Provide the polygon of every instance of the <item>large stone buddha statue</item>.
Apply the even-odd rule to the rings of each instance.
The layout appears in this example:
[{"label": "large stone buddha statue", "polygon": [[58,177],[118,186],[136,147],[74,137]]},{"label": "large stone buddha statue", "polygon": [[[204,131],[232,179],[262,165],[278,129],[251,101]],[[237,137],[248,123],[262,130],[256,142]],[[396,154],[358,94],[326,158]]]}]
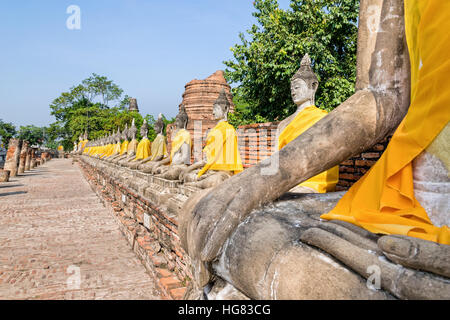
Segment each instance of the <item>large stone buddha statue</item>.
[{"label": "large stone buddha statue", "polygon": [[193,164],[184,170],[180,175],[180,180],[182,180],[188,185],[203,189],[210,188],[217,185],[235,174],[241,172],[243,168],[238,147],[236,130],[227,122],[230,103],[223,88],[213,106],[213,114],[218,123],[208,134],[205,148],[203,150],[206,155],[207,161],[203,160]]},{"label": "large stone buddha statue", "polygon": [[137,168],[138,169],[145,173],[152,173],[154,166],[159,165],[159,161],[163,160],[163,159],[168,157],[166,141],[164,134],[164,123],[162,114],[160,113],[157,120],[154,125],[155,132],[158,134],[152,143],[151,148],[151,154],[147,158],[143,159]]},{"label": "large stone buddha statue", "polygon": [[180,174],[191,162],[191,156],[192,142],[190,133],[186,130],[189,119],[184,106],[181,104],[179,113],[176,117],[175,124],[176,128],[173,134],[171,151],[170,156],[162,160],[156,165],[154,167],[152,173],[156,174],[165,179],[170,180],[177,180]]},{"label": "large stone buddha statue", "polygon": [[[194,285],[192,290],[214,287],[214,279],[222,278],[248,296],[257,299],[390,299],[450,299],[450,262],[449,209],[449,145],[450,93],[450,33],[450,1],[392,0],[387,1],[360,0],[356,93],[269,158],[220,184],[211,190],[205,190],[192,196],[181,211],[179,232],[182,244],[193,262]],[[347,193],[302,194],[291,200],[286,192],[297,185],[368,149],[393,133],[392,139],[380,160]],[[369,287],[368,282],[378,278],[377,286]]]}]

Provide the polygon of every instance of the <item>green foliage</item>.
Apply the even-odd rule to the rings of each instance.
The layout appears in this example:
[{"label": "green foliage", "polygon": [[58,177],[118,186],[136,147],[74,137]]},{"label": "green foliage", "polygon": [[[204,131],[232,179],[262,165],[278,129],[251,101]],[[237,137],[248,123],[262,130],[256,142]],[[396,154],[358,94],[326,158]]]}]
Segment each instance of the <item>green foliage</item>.
[{"label": "green foliage", "polygon": [[258,114],[253,114],[249,103],[246,102],[240,93],[239,90],[235,90],[235,93],[233,97],[233,102],[235,109],[233,113],[229,113],[228,118],[228,122],[233,125],[237,130],[239,126],[244,125],[256,123],[263,123],[271,121]]},{"label": "green foliage", "polygon": [[[94,74],[87,79],[83,80],[81,84],[71,88],[69,92],[64,92],[50,104],[51,114],[58,120],[50,126],[50,132],[54,142],[57,138],[66,151],[72,150],[74,142],[78,142],[80,136],[83,136],[85,131],[87,131],[89,140],[96,139],[112,133],[116,133],[118,128],[122,131],[127,123],[130,128],[133,117],[135,120],[135,124],[138,129],[136,138],[141,140],[140,129],[144,119],[138,112],[130,112],[125,108],[129,103],[129,96],[122,97],[123,90],[105,77]],[[147,119],[149,123],[149,138],[156,136],[152,127],[154,121],[153,117],[148,115]],[[108,106],[114,102],[115,106]]]},{"label": "green foliage", "polygon": [[357,21],[359,9],[359,0],[292,0],[288,10],[279,9],[278,0],[254,0],[255,11],[253,15],[257,20],[257,24],[253,25],[247,35],[239,34],[241,43],[231,48],[235,59],[224,62],[227,67],[225,74],[228,81],[240,85],[232,92],[246,103],[245,111],[238,110],[232,121],[246,122],[259,116],[268,120],[281,120],[294,112],[296,108],[292,101],[290,91],[290,79],[300,66],[300,60],[308,52],[320,82],[316,97],[317,107],[330,111],[348,98],[354,91],[356,72]]},{"label": "green foliage", "polygon": [[0,145],[4,147],[6,149],[8,148],[9,140],[15,136],[17,132],[15,126],[11,123],[5,123],[1,118],[0,120]]},{"label": "green foliage", "polygon": [[18,138],[22,140],[28,141],[30,145],[41,145],[43,144],[45,140],[46,128],[38,127],[33,125],[29,125],[27,126],[21,126],[18,133]]}]

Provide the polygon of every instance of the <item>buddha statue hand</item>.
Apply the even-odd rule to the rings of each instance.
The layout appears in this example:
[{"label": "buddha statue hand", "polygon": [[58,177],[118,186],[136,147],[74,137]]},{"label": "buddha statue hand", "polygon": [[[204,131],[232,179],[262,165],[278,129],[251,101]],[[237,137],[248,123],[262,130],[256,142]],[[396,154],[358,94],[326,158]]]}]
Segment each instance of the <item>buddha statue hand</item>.
[{"label": "buddha statue hand", "polygon": [[[242,213],[252,211],[256,199],[252,199],[252,187],[247,185],[242,177],[243,172],[241,175],[234,176],[212,189],[202,197],[191,198],[183,211],[183,217],[180,222],[180,233],[183,247],[189,254],[189,256],[204,262],[211,262],[216,258],[220,249],[230,234],[241,221],[244,218]],[[191,170],[186,170],[180,175],[180,179],[185,179]],[[241,184],[239,181],[243,182],[241,186],[235,187]]]},{"label": "buddha statue hand", "polygon": [[366,279],[369,288],[376,290],[383,289],[401,299],[450,299],[450,246],[436,243],[406,236],[392,235],[380,237],[376,242],[377,236],[352,224],[340,221],[332,221],[328,222],[322,222],[317,226],[306,230],[301,236],[300,241],[323,250]]}]

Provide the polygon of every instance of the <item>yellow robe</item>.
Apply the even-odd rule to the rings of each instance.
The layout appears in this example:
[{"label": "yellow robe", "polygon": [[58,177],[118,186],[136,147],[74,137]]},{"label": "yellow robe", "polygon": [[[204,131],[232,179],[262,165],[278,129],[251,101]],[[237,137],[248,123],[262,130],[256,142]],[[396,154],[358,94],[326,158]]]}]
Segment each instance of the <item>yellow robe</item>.
[{"label": "yellow robe", "polygon": [[[280,151],[283,147],[296,138],[312,126],[321,119],[327,115],[327,112],[314,106],[309,106],[301,111],[288,125],[279,136],[278,144],[278,148]],[[335,187],[339,179],[339,166],[336,166],[315,176],[299,185],[313,189],[319,193],[323,193],[335,191]]]},{"label": "yellow robe", "polygon": [[209,170],[226,171],[231,171],[236,174],[244,170],[243,168],[239,151],[236,131],[232,125],[225,121],[224,121],[217,124],[209,133],[207,137],[206,145],[202,151],[206,153],[207,163],[198,173],[198,177],[200,177]]},{"label": "yellow robe", "polygon": [[127,154],[130,155],[134,152],[136,154],[137,147],[138,143],[136,139],[134,139],[130,142],[129,142],[127,150]]},{"label": "yellow robe", "polygon": [[152,141],[151,152],[151,157],[150,161],[154,161],[156,158],[160,156],[167,157],[168,153],[167,152],[167,147],[164,136],[160,134],[159,133],[153,142]]},{"label": "yellow robe", "polygon": [[181,148],[184,143],[188,144],[191,149],[192,143],[190,134],[187,130],[183,129],[182,129],[177,132],[177,133],[172,141],[171,151],[170,158],[170,163],[172,163],[172,160],[175,153]]},{"label": "yellow robe", "polygon": [[126,140],[122,143],[120,151],[120,155],[122,155],[126,153],[128,148],[128,144],[129,144],[128,140]]},{"label": "yellow robe", "polygon": [[322,218],[344,220],[364,228],[374,233],[406,235],[440,243],[450,245],[450,231],[447,226],[437,227],[432,224],[426,212],[414,196],[412,161],[432,143],[449,121],[450,117],[450,35],[450,1],[434,0],[405,0],[405,17],[407,41],[409,49],[411,65],[411,103],[407,114],[395,132],[384,154],[368,173],[351,188],[331,212],[322,216]]},{"label": "yellow robe", "polygon": [[108,144],[105,148],[104,153],[99,157],[102,158],[109,157],[113,153],[115,145],[111,144]]},{"label": "yellow robe", "polygon": [[110,155],[116,155],[120,154],[121,148],[121,144],[119,141],[115,146],[112,154]]},{"label": "yellow robe", "polygon": [[139,143],[137,148],[135,161],[136,160],[140,160],[145,159],[150,156],[151,152],[150,146],[151,144],[148,138],[143,138]]}]

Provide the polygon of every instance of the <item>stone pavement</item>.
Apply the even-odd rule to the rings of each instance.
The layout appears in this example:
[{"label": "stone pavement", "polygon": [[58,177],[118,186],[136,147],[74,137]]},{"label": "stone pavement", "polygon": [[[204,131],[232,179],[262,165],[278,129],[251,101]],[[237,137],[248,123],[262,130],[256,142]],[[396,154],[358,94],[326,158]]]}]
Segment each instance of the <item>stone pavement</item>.
[{"label": "stone pavement", "polygon": [[153,280],[131,249],[127,241],[120,232],[117,224],[84,179],[78,166],[67,159],[54,159],[44,165],[12,179],[9,183],[0,183],[0,299],[160,299],[160,294]]}]

